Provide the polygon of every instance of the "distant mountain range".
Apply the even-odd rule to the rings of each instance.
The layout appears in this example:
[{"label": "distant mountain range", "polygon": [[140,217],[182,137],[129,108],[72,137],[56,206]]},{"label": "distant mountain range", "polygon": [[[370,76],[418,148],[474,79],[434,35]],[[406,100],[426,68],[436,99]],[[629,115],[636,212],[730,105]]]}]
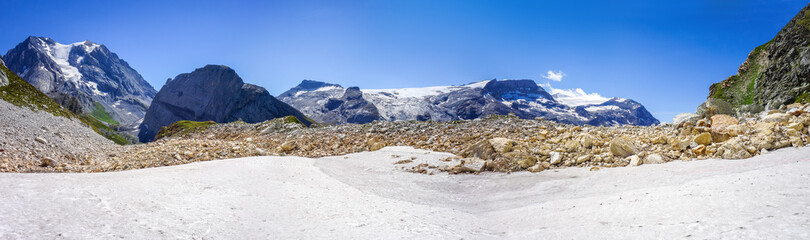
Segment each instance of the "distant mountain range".
[{"label": "distant mountain range", "polygon": [[448,86],[417,88],[387,89],[360,89],[356,87],[344,88],[337,84],[308,80],[304,80],[297,86],[279,95],[279,99],[297,108],[318,122],[335,124],[350,123],[365,123],[377,120],[391,121],[404,120],[423,120],[445,121],[473,119],[492,114],[505,115],[511,113],[525,119],[540,117],[557,122],[581,125],[587,124],[597,126],[632,125],[652,125],[660,123],[642,105],[630,99],[612,98],[597,103],[592,99],[579,99],[575,96],[565,95],[558,95],[564,102],[560,101],[531,80],[492,80],[476,82],[460,86]]},{"label": "distant mountain range", "polygon": [[5,54],[3,59],[9,69],[63,106],[77,113],[86,113],[108,124],[121,127],[123,131],[128,131],[133,135],[156,93],[155,89],[136,71],[105,46],[88,41],[69,44],[62,44],[46,37],[29,37]]}]

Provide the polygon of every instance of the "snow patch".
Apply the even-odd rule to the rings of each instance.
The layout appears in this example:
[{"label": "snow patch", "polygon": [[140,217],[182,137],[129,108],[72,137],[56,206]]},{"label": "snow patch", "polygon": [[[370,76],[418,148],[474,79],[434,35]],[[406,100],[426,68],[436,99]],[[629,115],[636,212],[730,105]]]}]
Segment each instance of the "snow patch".
[{"label": "snow patch", "polygon": [[585,110],[589,112],[605,111],[620,110],[621,108],[617,106],[612,105],[609,105],[605,106],[594,106],[586,107]]},{"label": "snow patch", "polygon": [[556,100],[562,104],[573,107],[587,105],[600,104],[605,102],[609,100],[609,98],[604,97],[597,93],[587,93],[580,88],[572,89],[557,89],[550,86],[550,84],[545,85],[540,85],[541,87],[548,88],[550,93]]}]

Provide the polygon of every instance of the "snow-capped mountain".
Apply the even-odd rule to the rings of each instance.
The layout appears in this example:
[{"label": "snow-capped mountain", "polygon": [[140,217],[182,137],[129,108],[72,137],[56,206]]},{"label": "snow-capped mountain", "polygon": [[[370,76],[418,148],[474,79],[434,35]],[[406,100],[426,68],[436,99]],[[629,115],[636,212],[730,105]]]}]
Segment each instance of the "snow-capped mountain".
[{"label": "snow-capped mountain", "polygon": [[100,120],[113,124],[117,122],[123,127],[134,129],[139,124],[156,93],[155,89],[144,80],[142,76],[114,53],[110,52],[105,46],[88,41],[69,44],[61,44],[49,38],[39,37],[30,37],[2,56],[8,68],[61,104],[75,112],[89,113]]},{"label": "snow-capped mountain", "polygon": [[[619,98],[604,98],[598,99],[593,95],[558,95],[566,101],[562,102],[531,80],[493,80],[481,81],[459,86],[447,86],[416,88],[386,89],[360,89],[359,97],[366,101],[362,121],[340,116],[352,116],[344,107],[339,115],[333,112],[345,102],[340,99],[354,88],[345,89],[340,85],[308,80],[304,80],[300,85],[281,94],[278,98],[296,108],[317,121],[327,123],[362,123],[374,120],[424,120],[447,121],[477,118],[492,114],[504,115],[512,113],[522,118],[531,119],[537,117],[542,117],[554,121],[573,124],[587,124],[601,126],[624,125],[651,125],[660,123],[642,105],[632,100]],[[376,109],[376,115],[369,111],[372,107]]]}]

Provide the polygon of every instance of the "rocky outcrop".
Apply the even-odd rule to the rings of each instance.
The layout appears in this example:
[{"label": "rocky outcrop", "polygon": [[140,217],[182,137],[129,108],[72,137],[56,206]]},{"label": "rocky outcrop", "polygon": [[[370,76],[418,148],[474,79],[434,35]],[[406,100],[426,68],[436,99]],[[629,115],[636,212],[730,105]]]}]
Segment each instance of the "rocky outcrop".
[{"label": "rocky outcrop", "polygon": [[[9,84],[8,78],[6,75],[5,71],[0,70],[0,87],[5,86]],[[0,59],[0,65],[4,66],[5,68],[5,65],[1,57]]]},{"label": "rocky outcrop", "polygon": [[363,94],[358,87],[351,87],[346,89],[342,97],[340,98],[330,98],[324,106],[323,105],[325,111],[320,118],[323,122],[328,123],[342,124],[343,123],[354,123],[359,124],[368,123],[373,121],[382,119],[376,106],[363,98]]},{"label": "rocky outcrop", "polygon": [[181,120],[227,122],[240,120],[250,123],[254,123],[285,116],[294,116],[308,126],[312,123],[306,116],[294,108],[278,100],[267,92],[264,88],[250,84],[245,84],[232,68],[219,65],[209,65],[189,73],[180,74],[173,79],[169,79],[157,94],[151,106],[147,111],[143,122],[140,126],[139,141],[144,142],[152,141],[160,128]]},{"label": "rocky outcrop", "polygon": [[[562,104],[532,80],[488,80],[460,86],[448,86],[417,88],[389,89],[358,89],[358,103],[362,102],[364,107],[344,108],[337,110],[345,101],[341,99],[347,90],[339,85],[308,80],[304,80],[300,85],[280,95],[279,99],[286,102],[319,121],[330,123],[360,123],[375,120],[395,121],[399,120],[438,121],[451,121],[481,118],[490,115],[506,115],[511,114],[526,119],[542,118],[562,123],[582,125],[608,126],[621,125],[652,125],[660,123],[642,105],[632,100],[619,98],[608,99],[602,103],[577,106],[570,106]],[[358,115],[363,116],[364,121],[351,120]],[[370,107],[376,107],[376,114]]]},{"label": "rocky outcrop", "polygon": [[50,97],[60,103],[77,104],[81,106],[66,106],[73,110],[82,111],[76,113],[90,113],[101,121],[111,124],[119,124],[126,130],[134,130],[138,123],[142,118],[156,92],[153,87],[143,79],[141,75],[105,46],[88,41],[69,44],[61,44],[49,38],[39,37],[30,37],[9,51],[3,57],[9,69]]},{"label": "rocky outcrop", "polygon": [[721,82],[713,84],[710,88],[709,99],[718,99],[731,105],[733,115],[744,115],[757,113],[765,109],[773,109],[795,102],[810,102],[810,50],[810,4],[803,9],[779,31],[773,39],[751,51],[744,63],[738,68],[738,73]]}]

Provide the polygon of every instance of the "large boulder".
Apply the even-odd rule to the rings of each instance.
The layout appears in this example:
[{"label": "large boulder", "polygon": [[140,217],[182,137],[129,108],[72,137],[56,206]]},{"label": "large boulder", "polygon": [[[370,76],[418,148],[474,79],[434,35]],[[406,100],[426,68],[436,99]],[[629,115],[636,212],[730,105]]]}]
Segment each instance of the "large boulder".
[{"label": "large boulder", "polygon": [[250,84],[245,84],[232,68],[219,65],[209,65],[189,73],[180,74],[166,83],[157,94],[146,114],[140,128],[139,138],[141,142],[152,141],[160,128],[181,120],[227,122],[240,120],[250,123],[255,123],[286,116],[294,116],[307,126],[313,123],[300,112],[294,108],[278,100],[261,87]]},{"label": "large boulder", "polygon": [[696,114],[692,113],[683,113],[676,115],[672,120],[674,125],[678,125],[684,122],[694,122],[700,119],[700,116]]},{"label": "large boulder", "polygon": [[615,156],[622,157],[622,158],[634,155],[639,152],[639,148],[636,145],[633,140],[627,137],[622,136],[615,138],[610,142],[609,147],[611,153]]}]

